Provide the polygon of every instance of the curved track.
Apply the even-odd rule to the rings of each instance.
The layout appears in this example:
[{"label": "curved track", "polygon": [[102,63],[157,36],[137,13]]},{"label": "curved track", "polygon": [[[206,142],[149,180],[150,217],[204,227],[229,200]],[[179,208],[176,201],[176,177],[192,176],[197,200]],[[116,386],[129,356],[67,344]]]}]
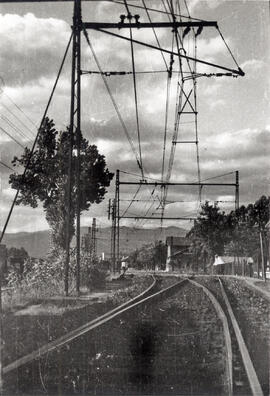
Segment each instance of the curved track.
[{"label": "curved track", "polygon": [[[157,279],[153,277],[154,281],[149,288],[139,295],[116,308],[76,329],[62,337],[19,359],[6,366],[3,370],[4,374],[8,373],[24,365],[33,361],[50,352],[57,350],[64,345],[103,325],[136,307],[143,306],[143,304],[157,302],[162,298],[162,301],[176,293],[182,286],[190,284],[199,288],[207,295],[216,313],[222,324],[225,349],[225,363],[226,379],[225,381],[226,395],[231,396],[235,394],[235,381],[233,376],[234,370],[233,371],[234,359],[232,345],[232,327],[235,334],[239,351],[245,369],[249,384],[252,396],[263,396],[263,393],[239,327],[235,318],[227,296],[221,281],[219,277],[219,283],[224,301],[224,304],[220,304],[215,296],[208,288],[197,282],[191,279],[184,279],[170,286],[157,291]],[[223,305],[227,309],[222,309]]]},{"label": "curved track", "polygon": [[154,291],[157,285],[157,280],[153,276],[153,283],[144,291],[137,296],[132,299],[127,301],[114,309],[107,312],[103,315],[98,317],[74,330],[55,340],[24,356],[7,365],[3,369],[4,374],[16,369],[25,364],[32,362],[33,360],[38,359],[42,356],[59,348],[64,345],[81,336],[91,330],[105,323],[120,314],[126,310],[131,306],[135,304],[146,297]]},{"label": "curved track", "polygon": [[263,392],[260,384],[249,353],[245,342],[243,337],[239,326],[234,314],[230,303],[221,280],[219,277],[219,282],[223,298],[226,305],[227,311],[234,330],[242,360],[253,396],[263,396]]}]

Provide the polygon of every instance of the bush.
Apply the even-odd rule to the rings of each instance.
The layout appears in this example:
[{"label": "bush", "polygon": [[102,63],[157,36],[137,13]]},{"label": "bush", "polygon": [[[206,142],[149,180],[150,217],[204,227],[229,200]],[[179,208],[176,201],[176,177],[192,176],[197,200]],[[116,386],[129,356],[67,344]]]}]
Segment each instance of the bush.
[{"label": "bush", "polygon": [[106,277],[106,273],[98,264],[94,263],[87,268],[86,273],[87,273],[86,280],[86,286],[90,289],[97,289],[103,287],[105,284]]}]

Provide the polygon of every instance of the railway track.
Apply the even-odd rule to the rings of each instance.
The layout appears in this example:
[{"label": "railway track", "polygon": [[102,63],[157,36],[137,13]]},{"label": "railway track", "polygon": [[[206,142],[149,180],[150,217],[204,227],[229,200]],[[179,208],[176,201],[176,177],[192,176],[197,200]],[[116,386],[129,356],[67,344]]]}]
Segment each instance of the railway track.
[{"label": "railway track", "polygon": [[192,281],[191,282],[196,283],[199,287],[203,287],[210,297],[213,303],[216,304],[221,317],[225,318],[226,325],[224,327],[224,334],[228,348],[228,352],[227,356],[228,362],[228,374],[230,377],[229,382],[230,386],[229,390],[231,395],[242,395],[263,396],[262,388],[260,384],[245,342],[229,301],[229,299],[226,293],[221,279],[219,277],[218,279],[220,290],[223,298],[224,304],[220,304],[212,292],[207,288],[199,283]]},{"label": "railway track", "polygon": [[[152,285],[146,290],[138,296],[96,319],[88,323],[60,338],[21,358],[10,364],[3,369],[4,374],[12,375],[13,370],[22,370],[24,373],[24,366],[34,365],[44,357],[57,352],[66,347],[65,356],[72,355],[72,349],[69,353],[69,345],[73,343],[79,342],[93,332],[97,332],[105,327],[113,326],[116,320],[121,324],[128,326],[128,322],[133,320],[138,315],[148,319],[149,306],[153,312],[161,308],[164,301],[172,301],[179,292],[189,292],[190,287],[200,290],[207,299],[221,324],[221,329],[224,346],[224,356],[222,352],[224,363],[224,372],[223,391],[227,396],[240,395],[264,396],[251,360],[239,327],[235,318],[227,296],[221,280],[219,278],[219,285],[225,304],[221,304],[210,290],[206,287],[192,279],[185,279],[175,283],[170,286],[162,288],[157,279],[154,279]],[[76,391],[86,392],[86,385],[74,385],[77,380],[73,380],[73,386],[77,387]],[[239,372],[245,370],[245,378],[241,377],[239,381]],[[153,333],[147,342],[152,343],[151,337],[156,335]],[[96,353],[96,360],[99,360],[99,353]],[[216,318],[211,323],[215,325]],[[97,382],[101,385],[98,381],[100,377],[97,375]],[[113,369],[114,376],[117,369]],[[91,361],[93,371],[93,361]],[[203,363],[199,366],[203,368]],[[176,335],[173,335],[175,340]],[[143,361],[139,364],[144,364]]]}]

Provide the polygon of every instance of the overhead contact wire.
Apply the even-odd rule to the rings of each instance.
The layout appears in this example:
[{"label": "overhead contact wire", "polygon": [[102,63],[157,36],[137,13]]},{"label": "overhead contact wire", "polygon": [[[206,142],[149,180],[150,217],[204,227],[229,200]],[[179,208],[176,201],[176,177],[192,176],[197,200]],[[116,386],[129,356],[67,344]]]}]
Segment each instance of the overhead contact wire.
[{"label": "overhead contact wire", "polygon": [[124,217],[126,213],[127,213],[135,199],[136,199],[136,197],[138,194],[140,190],[142,185],[140,184],[135,193],[133,196],[133,197],[128,206],[124,211],[120,217],[120,218]]}]

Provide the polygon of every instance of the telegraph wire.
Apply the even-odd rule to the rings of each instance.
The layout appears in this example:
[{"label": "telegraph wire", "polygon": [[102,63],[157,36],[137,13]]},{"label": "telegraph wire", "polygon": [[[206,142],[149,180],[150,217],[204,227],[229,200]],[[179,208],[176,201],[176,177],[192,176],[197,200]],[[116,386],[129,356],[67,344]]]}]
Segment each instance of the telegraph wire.
[{"label": "telegraph wire", "polygon": [[0,125],[0,130],[6,134],[11,139],[22,148],[24,149],[25,147],[15,138],[8,132],[2,127]]},{"label": "telegraph wire", "polygon": [[[54,94],[61,74],[66,58],[70,45],[73,36],[73,32],[72,32],[65,51],[60,67],[58,71],[56,79],[53,87],[48,101],[41,121],[33,144],[31,150],[27,163],[24,169],[24,171],[22,176],[23,180],[25,176],[29,166],[41,129],[42,126],[45,119]],[[1,243],[4,236],[12,213],[18,197],[20,191],[19,187],[17,190],[14,198],[9,212],[0,237],[0,243]]]},{"label": "telegraph wire", "polygon": [[3,115],[0,115],[0,118],[4,121],[18,134],[24,139],[29,140],[33,140],[32,138],[28,136],[13,123],[10,119]]},{"label": "telegraph wire", "polygon": [[37,127],[30,117],[24,112],[20,106],[16,104],[6,92],[2,89],[1,89],[3,94],[7,97],[12,104],[23,114],[26,118],[35,128],[36,130],[37,128]]},{"label": "telegraph wire", "polygon": [[3,103],[1,103],[1,106],[5,108],[7,112],[8,111],[19,123],[21,123],[27,130],[28,131],[33,135],[34,138],[35,135],[29,128],[20,118],[16,116],[17,115],[13,113],[15,112],[13,112]]},{"label": "telegraph wire", "polygon": [[13,169],[2,161],[0,159],[0,164],[13,172],[15,170]]},{"label": "telegraph wire", "polygon": [[[25,117],[35,128],[35,130],[37,129],[36,125],[34,123],[31,119],[10,97],[3,89],[2,91],[3,93],[16,108],[22,113]],[[25,128],[35,136],[35,133],[31,131],[27,125],[15,114],[6,106],[2,103],[1,104],[9,113],[13,115],[13,117],[17,119]]]}]

